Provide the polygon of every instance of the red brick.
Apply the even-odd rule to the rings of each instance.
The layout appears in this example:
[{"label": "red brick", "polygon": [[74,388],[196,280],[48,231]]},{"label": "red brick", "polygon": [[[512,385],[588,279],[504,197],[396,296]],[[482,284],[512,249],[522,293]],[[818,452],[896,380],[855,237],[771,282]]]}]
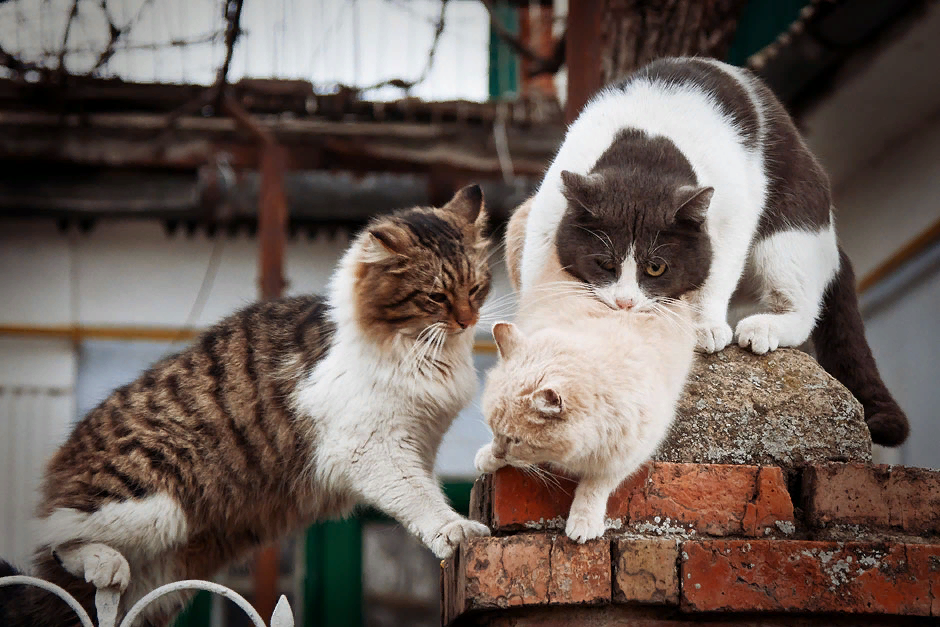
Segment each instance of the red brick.
[{"label": "red brick", "polygon": [[643,489],[629,502],[629,522],[660,522],[668,518],[673,525],[693,529],[699,533],[719,536],[736,534],[762,536],[767,528],[774,529],[776,521],[794,523],[793,508],[780,468],[731,465],[683,464],[656,463],[653,467]]},{"label": "red brick", "polygon": [[560,534],[520,534],[515,536],[474,538],[462,545],[456,555],[443,563],[442,584],[442,611],[445,624],[466,612],[473,610],[551,604],[608,603],[611,597],[610,540],[599,539],[580,545]]},{"label": "red brick", "polygon": [[563,535],[553,536],[550,566],[549,601],[553,604],[587,604],[608,603],[611,599],[611,554],[609,541],[601,538],[580,545]]},{"label": "red brick", "polygon": [[677,604],[679,599],[679,584],[677,568],[679,549],[676,540],[667,538],[623,538],[613,540],[614,575],[613,580],[613,599],[618,602],[630,602],[668,604]]},{"label": "red brick", "polygon": [[938,615],[936,598],[940,589],[940,545],[922,545],[816,542],[780,540],[708,540],[684,542],[682,546],[683,556],[680,569],[681,602],[684,609],[699,611],[795,611],[896,614],[925,616]]},{"label": "red brick", "polygon": [[[761,537],[767,528],[774,530],[777,522],[793,523],[793,506],[780,468],[737,465],[654,463],[642,468],[615,491],[608,501],[607,516],[628,523],[645,523],[659,527],[666,526],[715,535],[742,534]],[[513,468],[502,468],[482,488],[490,490],[489,525],[499,530],[562,528],[573,498],[576,481],[562,477],[555,482],[546,482]]]},{"label": "red brick", "polygon": [[886,527],[898,529],[917,534],[940,533],[940,471],[896,466],[870,466],[858,464],[833,463],[807,468],[804,472],[804,506],[809,522],[816,526],[824,526],[831,523]]}]

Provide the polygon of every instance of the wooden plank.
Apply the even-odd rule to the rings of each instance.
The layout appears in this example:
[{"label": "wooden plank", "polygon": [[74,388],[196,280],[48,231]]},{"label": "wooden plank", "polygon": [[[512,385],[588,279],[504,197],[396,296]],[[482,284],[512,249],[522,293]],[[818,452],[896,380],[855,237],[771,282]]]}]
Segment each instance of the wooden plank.
[{"label": "wooden plank", "polygon": [[928,248],[940,240],[940,219],[904,245],[875,268],[859,280],[857,289],[859,293],[863,293],[895,272]]}]

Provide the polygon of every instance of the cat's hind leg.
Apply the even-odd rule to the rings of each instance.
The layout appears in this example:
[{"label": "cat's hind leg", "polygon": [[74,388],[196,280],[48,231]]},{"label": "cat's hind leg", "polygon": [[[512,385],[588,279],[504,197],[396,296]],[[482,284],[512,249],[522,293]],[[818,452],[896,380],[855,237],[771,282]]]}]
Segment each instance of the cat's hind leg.
[{"label": "cat's hind leg", "polygon": [[817,231],[803,230],[789,230],[777,233],[755,242],[748,263],[748,273],[757,286],[761,303],[769,312],[755,314],[742,319],[737,325],[735,333],[739,345],[761,355],[781,347],[796,347],[807,341],[814,327],[821,308],[824,291],[838,270],[839,256],[833,222],[828,225]]}]

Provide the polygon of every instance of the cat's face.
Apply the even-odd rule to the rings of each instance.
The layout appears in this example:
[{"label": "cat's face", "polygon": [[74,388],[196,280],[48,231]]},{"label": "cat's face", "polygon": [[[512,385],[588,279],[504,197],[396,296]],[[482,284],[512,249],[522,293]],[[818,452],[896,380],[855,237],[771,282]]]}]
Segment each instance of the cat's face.
[{"label": "cat's face", "polygon": [[676,299],[690,291],[700,288],[707,277],[711,261],[711,245],[703,224],[714,189],[696,187],[648,173],[617,172],[616,176],[604,172],[581,175],[565,171],[562,175],[563,191],[568,201],[568,207],[557,232],[556,248],[562,267],[576,278],[592,286],[594,294],[611,308],[647,311],[666,299]]},{"label": "cat's face", "polygon": [[491,275],[487,260],[488,241],[482,236],[485,220],[482,194],[478,186],[469,186],[459,191],[449,203],[440,209],[411,209],[376,219],[359,240],[362,248],[357,274],[356,295],[362,327],[378,333],[397,333],[416,336],[433,325],[449,334],[457,334],[472,328],[478,320],[480,309],[490,289]]},{"label": "cat's face", "polygon": [[585,395],[576,353],[525,338],[515,325],[508,323],[497,323],[492,331],[501,355],[499,362],[488,374],[482,401],[484,417],[493,434],[493,453],[496,458],[510,465],[525,466],[543,463],[568,464],[583,449],[583,424],[590,419],[584,400]]}]

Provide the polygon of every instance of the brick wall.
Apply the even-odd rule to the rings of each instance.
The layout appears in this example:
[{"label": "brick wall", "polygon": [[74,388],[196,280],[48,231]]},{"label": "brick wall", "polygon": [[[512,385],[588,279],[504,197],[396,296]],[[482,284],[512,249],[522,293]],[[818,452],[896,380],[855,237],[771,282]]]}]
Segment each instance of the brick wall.
[{"label": "brick wall", "polygon": [[784,472],[778,467],[654,462],[624,484],[608,501],[608,534],[579,546],[562,533],[575,482],[565,478],[546,483],[510,468],[482,477],[474,487],[473,516],[493,528],[494,537],[473,539],[442,565],[442,624],[491,625],[612,625],[675,626],[706,622],[713,625],[940,625],[940,472],[913,468],[827,463]]}]

